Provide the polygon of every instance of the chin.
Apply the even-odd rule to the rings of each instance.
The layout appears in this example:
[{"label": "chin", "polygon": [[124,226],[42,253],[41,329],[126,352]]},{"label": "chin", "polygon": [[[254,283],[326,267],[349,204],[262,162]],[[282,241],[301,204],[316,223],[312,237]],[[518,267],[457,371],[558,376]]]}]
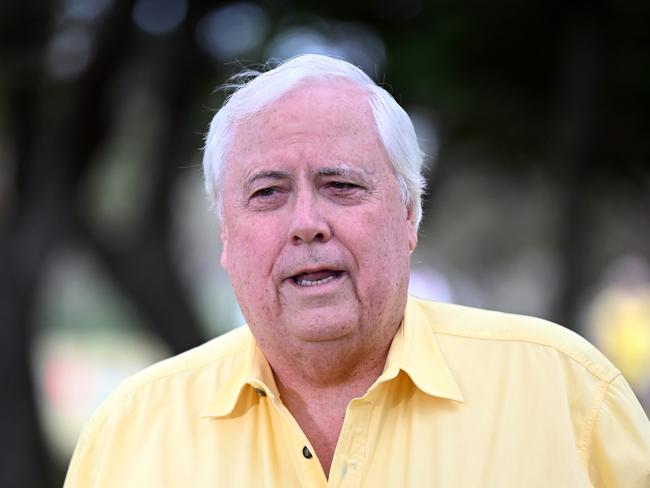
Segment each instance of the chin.
[{"label": "chin", "polygon": [[354,334],[358,329],[358,321],[349,319],[344,321],[323,320],[322,318],[308,317],[300,317],[298,316],[291,319],[291,323],[289,326],[291,333],[294,337],[302,342],[315,343],[334,342],[343,340],[347,337]]}]

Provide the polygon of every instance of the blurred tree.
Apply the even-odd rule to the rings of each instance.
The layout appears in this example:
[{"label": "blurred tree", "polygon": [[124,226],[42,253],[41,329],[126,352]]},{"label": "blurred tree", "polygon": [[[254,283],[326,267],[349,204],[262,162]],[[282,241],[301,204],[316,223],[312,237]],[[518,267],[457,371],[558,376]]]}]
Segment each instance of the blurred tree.
[{"label": "blurred tree", "polygon": [[[197,345],[203,340],[195,313],[188,301],[170,253],[170,222],[169,191],[181,163],[191,150],[200,146],[199,136],[194,140],[181,136],[191,125],[194,89],[208,73],[214,78],[198,51],[183,47],[193,44],[192,24],[174,34],[177,39],[169,39],[167,58],[152,58],[163,66],[152,67],[160,75],[157,79],[158,101],[165,116],[159,127],[153,158],[149,201],[136,229],[124,240],[108,241],[97,233],[82,205],[85,178],[96,159],[96,152],[116,130],[113,114],[116,87],[123,70],[134,54],[141,57],[135,62],[151,62],[135,47],[142,43],[131,21],[132,2],[120,1],[115,3],[97,25],[94,55],[85,71],[77,79],[58,81],[47,75],[44,63],[57,10],[49,3],[4,5],[2,32],[2,121],[13,164],[2,169],[12,179],[2,202],[2,236],[0,258],[2,262],[1,303],[0,372],[5,393],[0,418],[2,441],[0,480],[2,486],[44,486],[48,477],[46,457],[35,413],[32,378],[29,363],[35,293],[48,259],[58,247],[76,241],[90,248],[103,262],[107,271],[154,331],[177,353]],[[190,20],[195,22],[202,14],[190,11]],[[128,88],[119,95],[126,99]]]}]

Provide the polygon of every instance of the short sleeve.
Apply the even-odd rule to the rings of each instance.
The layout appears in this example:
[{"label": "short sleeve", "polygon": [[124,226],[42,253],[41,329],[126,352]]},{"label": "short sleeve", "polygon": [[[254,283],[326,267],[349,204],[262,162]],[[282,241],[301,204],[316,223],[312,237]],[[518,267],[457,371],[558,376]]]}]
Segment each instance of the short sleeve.
[{"label": "short sleeve", "polygon": [[650,488],[650,422],[630,387],[622,375],[618,375],[607,387],[593,424],[588,459],[589,475],[594,487],[619,488]]},{"label": "short sleeve", "polygon": [[92,474],[95,464],[94,455],[90,439],[89,440],[85,432],[83,432],[77,444],[68,468],[64,484],[64,488],[68,488],[89,486],[93,485],[93,478]]}]

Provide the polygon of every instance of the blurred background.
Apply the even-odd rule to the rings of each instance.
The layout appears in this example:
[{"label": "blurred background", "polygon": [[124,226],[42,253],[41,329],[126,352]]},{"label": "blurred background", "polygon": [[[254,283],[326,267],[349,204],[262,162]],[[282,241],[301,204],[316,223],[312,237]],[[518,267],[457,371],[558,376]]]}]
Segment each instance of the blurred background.
[{"label": "blurred background", "polygon": [[532,0],[482,3],[415,0],[327,1],[268,0],[235,2],[172,0],[63,0],[47,2],[4,0],[0,5],[0,365],[2,396],[0,416],[0,486],[59,487],[79,431],[92,412],[122,378],[155,361],[191,347],[242,323],[225,271],[219,268],[218,226],[202,190],[201,145],[208,122],[224,98],[215,88],[242,67],[307,52],[330,53],[360,66],[393,94],[412,116],[427,159],[428,192],[419,246],[414,256],[411,291],[422,297],[539,316],[561,323],[592,340],[625,374],[648,412],[650,402],[650,2],[638,0],[573,3]]}]

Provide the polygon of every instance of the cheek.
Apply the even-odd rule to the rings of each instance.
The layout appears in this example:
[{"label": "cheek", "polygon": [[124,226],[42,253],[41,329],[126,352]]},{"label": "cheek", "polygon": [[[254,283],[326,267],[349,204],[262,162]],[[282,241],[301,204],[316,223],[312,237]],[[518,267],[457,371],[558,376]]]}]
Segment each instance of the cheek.
[{"label": "cheek", "polygon": [[230,233],[228,247],[229,271],[233,282],[239,282],[237,286],[259,286],[261,278],[266,278],[271,274],[277,253],[277,236],[272,227],[259,222],[239,222]]},{"label": "cheek", "polygon": [[369,218],[363,223],[358,223],[356,229],[364,229],[355,237],[353,253],[359,264],[360,277],[370,289],[382,289],[389,290],[396,286],[401,286],[404,276],[408,276],[409,258],[410,254],[408,226],[400,214],[382,215]]}]

